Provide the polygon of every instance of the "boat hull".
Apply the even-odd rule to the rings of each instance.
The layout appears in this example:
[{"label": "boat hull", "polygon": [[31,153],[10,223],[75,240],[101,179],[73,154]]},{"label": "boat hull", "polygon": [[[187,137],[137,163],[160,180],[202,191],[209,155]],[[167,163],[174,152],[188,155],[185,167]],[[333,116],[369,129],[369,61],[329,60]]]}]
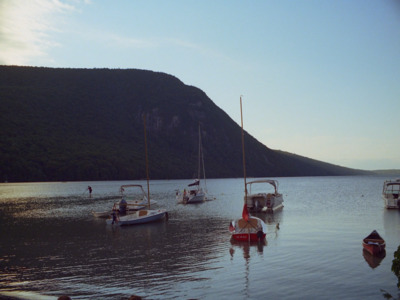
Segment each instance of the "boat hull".
[{"label": "boat hull", "polygon": [[266,234],[266,226],[264,222],[260,219],[256,217],[251,216],[247,219],[242,218],[231,222],[229,227],[229,231],[230,231],[232,235],[232,239],[241,242],[256,242],[265,240]]},{"label": "boat hull", "polygon": [[115,220],[112,218],[106,220],[106,223],[110,225],[114,225],[122,226],[142,224],[151,222],[155,222],[160,220],[168,215],[167,211],[165,209],[161,209],[159,210],[143,210],[137,211],[131,214],[120,217]]},{"label": "boat hull", "polygon": [[400,207],[400,199],[398,198],[394,198],[390,196],[384,195],[383,194],[382,198],[385,204],[385,207],[388,209],[399,209]]},{"label": "boat hull", "polygon": [[188,193],[188,195],[183,194],[179,192],[177,193],[176,198],[178,203],[188,204],[192,204],[201,203],[207,200],[207,197],[205,192],[201,189],[200,189],[196,191],[193,191],[193,193]]},{"label": "boat hull", "polygon": [[206,197],[204,193],[198,193],[198,194],[188,198],[186,201],[187,204],[198,203],[204,202],[206,198]]},{"label": "boat hull", "polygon": [[379,244],[372,244],[364,243],[363,241],[363,247],[366,251],[372,255],[378,255],[384,252],[385,250],[385,245]]},{"label": "boat hull", "polygon": [[251,234],[242,233],[232,234],[232,238],[237,241],[242,242],[256,242],[264,240],[266,236],[266,233],[260,232],[262,233],[249,233]]}]

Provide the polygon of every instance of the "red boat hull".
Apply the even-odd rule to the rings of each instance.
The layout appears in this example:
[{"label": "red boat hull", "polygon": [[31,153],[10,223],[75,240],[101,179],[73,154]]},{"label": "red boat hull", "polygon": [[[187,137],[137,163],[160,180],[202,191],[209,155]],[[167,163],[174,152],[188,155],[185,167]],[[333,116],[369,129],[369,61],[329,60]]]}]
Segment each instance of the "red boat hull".
[{"label": "red boat hull", "polygon": [[379,243],[374,244],[370,244],[363,242],[363,248],[372,255],[378,255],[385,251],[385,244],[377,244]]},{"label": "red boat hull", "polygon": [[260,240],[264,240],[267,234],[263,233],[262,236],[256,233],[249,233],[251,234],[245,233],[235,233],[237,234],[232,234],[232,238],[237,241],[246,242],[250,241],[251,242],[257,242]]}]

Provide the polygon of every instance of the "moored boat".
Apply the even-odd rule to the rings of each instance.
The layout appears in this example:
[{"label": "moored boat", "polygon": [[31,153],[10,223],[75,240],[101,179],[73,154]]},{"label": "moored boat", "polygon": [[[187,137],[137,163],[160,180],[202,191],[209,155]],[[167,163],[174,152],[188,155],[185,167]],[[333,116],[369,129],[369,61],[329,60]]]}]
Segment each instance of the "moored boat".
[{"label": "moored boat", "polygon": [[242,242],[259,242],[265,240],[267,227],[263,221],[259,218],[249,215],[247,211],[247,207],[245,203],[243,210],[242,218],[235,220],[230,223],[229,230],[231,233],[234,240]]},{"label": "moored boat", "polygon": [[395,179],[397,180],[386,180],[383,185],[382,196],[383,201],[384,199],[385,207],[390,209],[392,209],[390,208],[399,209],[400,207],[400,179]]},{"label": "moored boat", "polygon": [[373,230],[368,236],[364,238],[362,244],[364,249],[370,253],[372,255],[380,255],[384,250],[385,252],[385,242],[384,240],[379,234],[376,230]]},{"label": "moored boat", "polygon": [[140,224],[158,221],[165,217],[168,220],[168,212],[164,209],[153,210],[147,209],[142,209],[144,210],[139,210],[131,213],[124,216],[118,216],[117,214],[113,214],[112,217],[106,220],[106,223],[110,225],[117,225],[122,226]]},{"label": "moored boat", "polygon": [[[199,203],[203,202],[207,200],[207,196],[206,179],[205,173],[204,158],[201,138],[201,134],[200,125],[199,126],[199,137],[198,160],[198,178],[193,181],[192,183],[188,184],[188,189],[185,188],[181,193],[178,189],[176,192],[176,198],[178,203],[190,204],[193,203]],[[204,176],[203,180],[204,182],[204,188],[200,182],[201,170]]]},{"label": "moored boat", "polygon": [[[278,188],[279,184],[277,180],[267,179],[259,180],[248,182],[247,181],[247,185],[249,192],[244,199],[250,211],[257,212],[274,213],[275,211],[283,208],[283,198],[282,194],[278,192]],[[274,191],[267,193],[260,189],[261,186],[267,186],[268,184],[274,188]]]},{"label": "moored boat", "polygon": [[[249,214],[248,207],[246,201],[244,201],[242,214],[242,218],[232,221],[229,226],[229,230],[232,235],[232,239],[242,242],[260,242],[265,241],[266,234],[267,228],[265,223],[260,219]],[[244,144],[244,132],[243,128],[242,105],[242,98],[240,98],[241,117],[242,139],[243,165],[245,194],[244,199],[248,198],[247,197],[246,171]]]}]

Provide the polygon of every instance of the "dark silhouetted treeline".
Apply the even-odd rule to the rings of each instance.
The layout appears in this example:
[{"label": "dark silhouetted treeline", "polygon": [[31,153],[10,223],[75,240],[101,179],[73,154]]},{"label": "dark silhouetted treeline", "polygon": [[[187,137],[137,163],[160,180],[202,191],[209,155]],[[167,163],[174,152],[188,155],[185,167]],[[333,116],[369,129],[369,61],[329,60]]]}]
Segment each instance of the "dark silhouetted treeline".
[{"label": "dark silhouetted treeline", "polygon": [[[177,78],[167,74],[135,69],[61,69],[32,67],[0,66],[0,181],[52,181],[141,179],[146,177],[145,162],[143,116],[146,115],[150,179],[163,179],[195,178],[197,169],[198,127],[200,123],[206,170],[207,178],[222,178],[243,177],[241,137],[241,129],[230,117],[210,100],[204,92],[195,87],[185,85]],[[254,177],[343,175],[365,174],[369,172],[346,168],[271,149],[259,142],[250,135],[245,133],[247,176]]]}]

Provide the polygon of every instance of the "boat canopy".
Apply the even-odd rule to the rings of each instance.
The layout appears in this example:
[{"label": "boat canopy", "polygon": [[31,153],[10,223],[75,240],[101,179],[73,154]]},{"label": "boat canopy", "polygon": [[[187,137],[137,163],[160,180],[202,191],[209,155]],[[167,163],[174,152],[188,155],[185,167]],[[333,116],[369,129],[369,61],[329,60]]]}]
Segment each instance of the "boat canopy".
[{"label": "boat canopy", "polygon": [[271,184],[274,188],[275,189],[275,193],[278,193],[278,188],[279,184],[277,180],[267,179],[263,179],[265,180],[257,180],[249,182],[247,182],[247,186],[248,184],[251,190],[251,185],[257,183],[267,183]]},{"label": "boat canopy", "polygon": [[400,181],[396,181],[398,182],[390,182],[386,184],[387,186],[396,185],[400,185]]},{"label": "boat canopy", "polygon": [[390,191],[400,191],[400,179],[395,179],[397,180],[388,180],[384,182],[383,191],[383,192]]},{"label": "boat canopy", "polygon": [[143,190],[143,189],[142,185],[136,184],[131,184],[129,185],[123,185],[120,187],[120,191],[121,193],[123,192],[125,188],[134,187],[138,187]]}]

